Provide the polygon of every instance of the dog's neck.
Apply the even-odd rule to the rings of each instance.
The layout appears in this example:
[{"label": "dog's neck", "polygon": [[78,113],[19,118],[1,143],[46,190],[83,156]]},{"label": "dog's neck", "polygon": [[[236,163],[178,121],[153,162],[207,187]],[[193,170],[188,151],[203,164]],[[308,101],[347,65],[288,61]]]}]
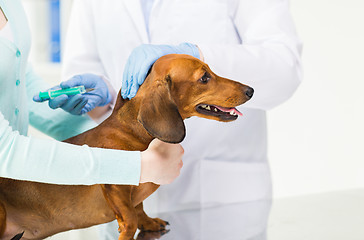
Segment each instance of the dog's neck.
[{"label": "dog's neck", "polygon": [[122,139],[119,140],[126,142],[121,145],[128,145],[126,150],[130,150],[131,147],[135,150],[143,150],[147,148],[149,144],[154,138],[154,137],[150,135],[140,122],[138,120],[138,115],[141,102],[141,98],[135,97],[130,100],[126,100],[121,97],[119,93],[112,115],[103,123],[105,126],[113,128],[115,132],[119,132]]},{"label": "dog's neck", "polygon": [[91,147],[99,147],[123,150],[142,151],[146,149],[153,138],[137,120],[141,100],[136,97],[130,100],[126,100],[122,99],[119,92],[113,112],[108,118],[97,127],[75,137],[65,141],[76,145],[80,143],[89,145]]}]

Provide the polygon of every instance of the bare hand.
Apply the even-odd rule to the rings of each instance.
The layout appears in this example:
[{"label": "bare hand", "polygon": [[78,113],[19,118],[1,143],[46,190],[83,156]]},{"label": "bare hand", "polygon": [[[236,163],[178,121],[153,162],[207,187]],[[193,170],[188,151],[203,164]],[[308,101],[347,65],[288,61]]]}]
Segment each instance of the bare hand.
[{"label": "bare hand", "polygon": [[183,167],[182,157],[184,153],[184,150],[180,144],[171,144],[163,142],[155,138],[150,144],[147,150],[141,153],[141,174],[140,183],[151,182],[161,185],[170,183],[179,176],[182,165]]}]

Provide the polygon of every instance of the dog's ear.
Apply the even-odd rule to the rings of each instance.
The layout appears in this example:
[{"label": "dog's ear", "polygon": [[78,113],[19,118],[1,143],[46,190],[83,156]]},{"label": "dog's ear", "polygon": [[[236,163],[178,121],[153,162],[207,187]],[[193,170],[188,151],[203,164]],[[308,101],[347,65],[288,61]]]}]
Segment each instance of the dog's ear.
[{"label": "dog's ear", "polygon": [[184,139],[185,135],[185,127],[183,120],[173,99],[170,93],[170,80],[167,75],[166,79],[160,80],[152,79],[153,83],[153,88],[146,92],[148,93],[143,97],[140,107],[138,115],[138,120],[148,132],[151,135],[165,142],[172,143],[180,143]]}]

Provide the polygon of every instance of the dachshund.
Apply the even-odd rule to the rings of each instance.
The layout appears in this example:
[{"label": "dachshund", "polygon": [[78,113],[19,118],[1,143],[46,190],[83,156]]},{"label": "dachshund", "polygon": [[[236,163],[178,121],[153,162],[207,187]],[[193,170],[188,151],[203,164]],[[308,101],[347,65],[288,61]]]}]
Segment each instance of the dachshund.
[{"label": "dachshund", "polygon": [[[244,103],[252,97],[254,90],[250,87],[234,81],[218,76],[211,71],[207,64],[192,56],[180,54],[171,54],[159,58],[152,67],[149,74],[133,99],[127,100],[121,98],[119,93],[115,107],[111,115],[97,127],[64,141],[68,143],[93,147],[135,151],[145,151],[154,137],[169,143],[179,143],[184,139],[186,131],[183,120],[195,116],[225,122],[236,120],[241,114],[235,107]],[[149,218],[143,209],[143,201],[160,186],[153,183],[143,183],[136,186],[124,185],[99,184],[90,186],[80,185],[59,185],[0,178],[0,239],[25,239],[30,240],[43,239],[54,234],[68,230],[84,228],[99,224],[110,222],[116,218],[119,226],[119,240],[132,240],[138,227],[141,231],[161,231],[166,229],[167,222],[158,218]]]}]

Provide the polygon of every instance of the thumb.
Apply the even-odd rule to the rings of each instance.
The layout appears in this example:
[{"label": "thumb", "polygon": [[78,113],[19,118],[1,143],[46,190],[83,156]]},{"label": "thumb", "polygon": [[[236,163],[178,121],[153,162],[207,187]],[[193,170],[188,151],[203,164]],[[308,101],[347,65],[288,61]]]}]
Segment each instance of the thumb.
[{"label": "thumb", "polygon": [[61,107],[68,101],[69,97],[67,95],[63,94],[64,95],[61,95],[53,99],[50,99],[48,103],[49,107],[53,109],[55,109]]},{"label": "thumb", "polygon": [[39,97],[39,94],[35,94],[33,97],[33,101],[38,102],[42,102],[47,101],[42,99]]}]

